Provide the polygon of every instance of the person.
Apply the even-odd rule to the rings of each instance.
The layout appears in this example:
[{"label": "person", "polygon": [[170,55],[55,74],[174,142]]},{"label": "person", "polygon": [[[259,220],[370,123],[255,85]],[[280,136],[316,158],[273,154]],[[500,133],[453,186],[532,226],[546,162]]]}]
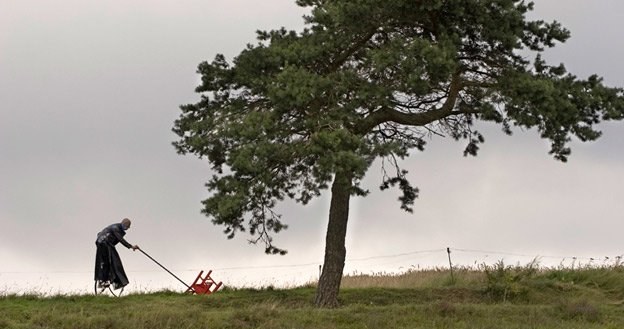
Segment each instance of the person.
[{"label": "person", "polygon": [[131,227],[131,220],[125,217],[121,222],[109,225],[97,234],[96,247],[95,280],[98,288],[104,289],[112,285],[114,289],[124,288],[129,282],[124,270],[121,260],[115,247],[120,241],[126,248],[135,250],[140,249],[138,245],[133,245],[124,239],[126,232]]}]

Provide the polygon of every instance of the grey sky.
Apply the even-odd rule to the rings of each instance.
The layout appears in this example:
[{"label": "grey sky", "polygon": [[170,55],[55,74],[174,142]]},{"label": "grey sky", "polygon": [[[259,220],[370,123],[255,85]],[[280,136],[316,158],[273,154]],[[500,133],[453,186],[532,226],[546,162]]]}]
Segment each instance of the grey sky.
[{"label": "grey sky", "polygon": [[[284,27],[300,29],[304,11],[289,0],[238,1],[168,1],[0,0],[0,290],[53,289],[85,291],[91,286],[95,235],[104,226],[128,216],[134,221],[127,238],[190,281],[198,269],[216,269],[214,277],[228,284],[294,283],[314,278],[322,261],[328,206],[327,194],[305,207],[286,202],[280,208],[290,229],[275,237],[277,244],[290,250],[285,257],[265,256],[261,246],[248,245],[243,234],[230,241],[199,212],[200,202],[208,196],[203,184],[211,175],[208,164],[189,156],[178,156],[170,143],[176,138],[170,131],[180,104],[196,102],[197,64],[223,52],[229,59],[255,38],[254,30]],[[422,190],[412,216],[399,210],[396,191],[379,192],[379,166],[373,166],[365,183],[372,192],[366,199],[353,199],[347,241],[347,271],[396,271],[412,266],[444,265],[446,254],[437,252],[360,260],[371,257],[445,248],[496,251],[528,255],[524,258],[478,252],[455,252],[457,262],[466,264],[503,258],[524,261],[538,255],[593,257],[616,256],[624,253],[620,238],[624,206],[620,200],[624,181],[623,126],[619,123],[604,125],[604,135],[597,143],[574,143],[570,162],[564,165],[548,156],[548,145],[534,133],[516,130],[513,137],[504,136],[498,127],[484,126],[486,140],[477,159],[462,157],[463,145],[448,138],[430,140],[425,153],[418,153],[404,163],[414,184]],[[597,72],[608,84],[623,86],[624,69],[620,64],[624,49],[619,42],[624,20],[624,3],[615,0],[573,1],[537,0],[535,17],[559,20],[572,31],[572,39],[545,54],[552,63],[564,62],[569,70],[581,77]],[[141,254],[119,250],[134,288],[180,287]],[[253,268],[278,265],[291,267]]]}]

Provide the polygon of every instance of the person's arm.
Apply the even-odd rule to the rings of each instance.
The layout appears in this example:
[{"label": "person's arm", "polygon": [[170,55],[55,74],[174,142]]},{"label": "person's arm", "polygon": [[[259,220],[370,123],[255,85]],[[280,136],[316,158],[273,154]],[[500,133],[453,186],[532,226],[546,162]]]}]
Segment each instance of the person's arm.
[{"label": "person's arm", "polygon": [[120,241],[123,245],[129,249],[131,248],[134,249],[134,246],[132,245],[122,237],[120,240]]},{"label": "person's arm", "polygon": [[121,233],[117,227],[115,227],[115,228],[111,230],[117,240],[123,244],[123,245],[129,249],[132,248],[135,250],[137,250],[133,247],[137,247],[132,245],[129,242],[124,239]]}]

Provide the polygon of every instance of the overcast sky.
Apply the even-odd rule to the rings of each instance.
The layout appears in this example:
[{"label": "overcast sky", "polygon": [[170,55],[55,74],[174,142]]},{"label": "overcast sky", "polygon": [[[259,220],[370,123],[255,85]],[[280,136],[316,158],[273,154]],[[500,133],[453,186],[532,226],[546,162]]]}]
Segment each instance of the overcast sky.
[{"label": "overcast sky", "polygon": [[[291,0],[236,1],[186,0],[57,0],[0,0],[0,292],[87,292],[91,289],[97,231],[128,216],[134,222],[126,237],[189,282],[200,269],[214,269],[213,277],[230,285],[294,284],[316,279],[323,256],[329,201],[327,194],[305,207],[287,202],[279,208],[290,228],[274,238],[277,245],[290,250],[287,256],[266,256],[262,246],[248,245],[245,234],[228,241],[220,228],[200,214],[201,201],[209,195],[204,184],[212,174],[208,164],[189,155],[179,157],[170,143],[177,138],[170,130],[182,104],[198,101],[196,65],[221,53],[232,59],[248,42],[254,42],[255,30],[284,27],[301,29],[304,11]],[[573,154],[566,165],[548,155],[549,146],[533,131],[516,130],[513,137],[504,136],[496,126],[483,126],[487,138],[477,158],[463,158],[464,145],[446,137],[430,140],[425,152],[414,154],[404,165],[412,182],[422,190],[411,215],[399,210],[398,191],[378,191],[380,166],[372,166],[365,184],[372,192],[368,197],[352,199],[347,242],[346,272],[397,272],[413,267],[445,266],[447,259],[445,247],[454,248],[454,262],[465,265],[492,261],[525,262],[541,255],[543,264],[570,262],[571,257],[602,259],[622,255],[624,158],[621,148],[624,137],[623,123],[602,125],[604,135],[596,143],[573,143]],[[572,39],[545,54],[553,65],[563,61],[569,70],[582,78],[597,72],[611,86],[624,86],[624,48],[620,43],[624,22],[624,2],[613,0],[537,0],[535,17],[558,20],[572,31]],[[118,247],[134,290],[184,288],[142,254]]]}]

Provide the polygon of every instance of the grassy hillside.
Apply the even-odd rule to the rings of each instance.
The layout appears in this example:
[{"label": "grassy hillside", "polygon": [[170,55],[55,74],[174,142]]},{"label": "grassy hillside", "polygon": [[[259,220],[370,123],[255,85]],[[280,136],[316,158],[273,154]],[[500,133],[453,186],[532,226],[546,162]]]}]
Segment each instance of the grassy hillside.
[{"label": "grassy hillside", "polygon": [[400,275],[353,276],[345,277],[340,295],[341,307],[334,309],[316,309],[313,304],[315,290],[313,285],[289,289],[226,289],[210,296],[193,296],[170,292],[130,295],[119,298],[99,296],[18,296],[0,293],[0,328],[143,328],[147,329],[174,328],[624,328],[624,269],[619,266],[576,269],[539,269],[533,265],[514,267],[501,264],[488,268],[455,270],[452,279],[449,272],[441,270],[415,271]]}]

